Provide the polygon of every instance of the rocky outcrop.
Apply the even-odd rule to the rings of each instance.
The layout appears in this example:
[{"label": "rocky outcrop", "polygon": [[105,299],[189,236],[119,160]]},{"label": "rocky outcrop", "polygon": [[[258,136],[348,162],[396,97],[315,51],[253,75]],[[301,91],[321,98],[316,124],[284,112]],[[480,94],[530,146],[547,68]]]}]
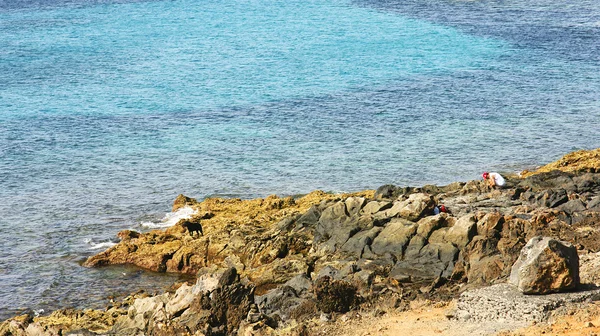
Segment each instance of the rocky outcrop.
[{"label": "rocky outcrop", "polygon": [[185,334],[230,335],[236,333],[240,325],[246,318],[254,303],[254,286],[241,283],[235,267],[230,269],[212,270],[212,272],[201,275],[194,286],[183,285],[173,294],[166,293],[158,296],[137,299],[129,308],[126,315],[119,318],[108,333],[119,335],[136,335],[140,334],[151,335]]},{"label": "rocky outcrop", "polygon": [[[261,200],[207,199],[201,202],[179,195],[173,209],[189,206],[197,212],[194,216],[169,228],[142,233],[127,231],[120,232],[121,243],[85,261],[85,266],[94,267],[116,264],[133,264],[153,271],[195,274],[198,281],[192,285],[181,285],[176,292],[149,297],[141,297],[112,310],[112,319],[104,318],[100,328],[71,323],[57,327],[63,332],[78,329],[125,334],[143,334],[269,335],[276,327],[318,318],[322,312],[325,318],[359,307],[365,307],[388,298],[395,309],[414,299],[449,299],[463,291],[508,280],[513,265],[529,239],[541,235],[571,243],[581,253],[600,251],[600,174],[587,171],[583,173],[559,172],[540,173],[523,179],[507,177],[508,188],[496,190],[478,180],[444,186],[402,187],[387,185],[376,190],[342,195],[315,192],[300,198],[270,196]],[[15,319],[3,324],[0,330],[55,330],[52,324],[40,317]],[[436,204],[444,204],[451,212],[436,215],[433,210]],[[558,268],[552,268],[551,278],[562,283]],[[587,268],[586,278],[594,279],[593,269]]]},{"label": "rocky outcrop", "polygon": [[592,150],[581,150],[570,153],[564,156],[560,159],[556,161],[541,167],[533,172],[526,171],[521,174],[526,177],[536,174],[556,171],[571,172],[599,172],[600,166],[600,148]]},{"label": "rocky outcrop", "polygon": [[579,284],[579,260],[576,248],[570,244],[566,243],[547,237],[536,236],[532,238],[521,251],[520,255],[516,262],[512,267],[510,278],[510,282],[515,285],[525,294],[545,294],[557,292],[562,292],[575,289]]}]

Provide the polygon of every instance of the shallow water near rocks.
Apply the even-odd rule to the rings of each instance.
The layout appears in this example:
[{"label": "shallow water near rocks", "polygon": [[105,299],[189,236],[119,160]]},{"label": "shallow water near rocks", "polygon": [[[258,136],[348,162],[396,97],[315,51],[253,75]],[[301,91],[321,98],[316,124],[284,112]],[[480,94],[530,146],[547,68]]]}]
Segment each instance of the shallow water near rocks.
[{"label": "shallow water near rocks", "polygon": [[515,171],[551,161],[572,150],[600,147],[600,3],[585,0],[568,6],[554,0],[523,3],[483,1],[289,1],[267,0],[228,2],[218,1],[9,1],[0,3],[0,281],[0,318],[5,318],[25,308],[50,310],[70,306],[102,306],[107,296],[141,289],[162,290],[179,277],[121,268],[85,269],[78,262],[114,242],[116,232],[125,229],[146,230],[159,225],[179,192],[197,198],[213,195],[244,198],[307,193],[312,190],[351,191],[392,183],[402,185],[441,184],[476,178],[482,170]]}]

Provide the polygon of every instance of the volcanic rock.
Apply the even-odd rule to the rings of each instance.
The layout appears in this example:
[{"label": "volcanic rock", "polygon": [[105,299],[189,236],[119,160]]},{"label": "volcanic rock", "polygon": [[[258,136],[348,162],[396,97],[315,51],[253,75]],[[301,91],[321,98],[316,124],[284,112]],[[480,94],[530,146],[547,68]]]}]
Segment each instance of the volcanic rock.
[{"label": "volcanic rock", "polygon": [[538,236],[531,239],[522,250],[518,260],[512,267],[510,278],[510,282],[515,285],[525,294],[545,294],[549,293],[562,292],[575,289],[579,284],[579,259],[576,248],[569,243],[563,242],[547,237]]}]

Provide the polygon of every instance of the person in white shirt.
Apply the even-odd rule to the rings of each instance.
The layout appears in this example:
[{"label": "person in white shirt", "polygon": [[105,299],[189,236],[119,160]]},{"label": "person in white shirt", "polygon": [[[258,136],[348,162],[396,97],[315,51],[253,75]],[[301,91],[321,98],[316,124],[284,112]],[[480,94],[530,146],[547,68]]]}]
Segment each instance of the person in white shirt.
[{"label": "person in white shirt", "polygon": [[505,184],[505,180],[500,174],[493,172],[484,172],[482,175],[484,180],[487,180],[491,187],[496,187],[494,186],[503,187]]}]

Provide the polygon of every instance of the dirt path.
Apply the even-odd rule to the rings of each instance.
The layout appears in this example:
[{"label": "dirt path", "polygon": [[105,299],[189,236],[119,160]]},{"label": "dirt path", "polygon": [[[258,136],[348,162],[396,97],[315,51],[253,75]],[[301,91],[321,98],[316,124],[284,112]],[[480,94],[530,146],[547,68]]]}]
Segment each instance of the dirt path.
[{"label": "dirt path", "polygon": [[576,307],[566,308],[557,313],[546,322],[535,324],[520,328],[510,325],[493,322],[482,323],[460,322],[446,317],[454,310],[455,302],[433,304],[426,302],[416,302],[409,311],[401,312],[387,313],[380,317],[368,316],[360,316],[360,313],[354,313],[350,316],[341,316],[334,322],[316,322],[309,334],[314,335],[341,336],[395,336],[399,335],[416,336],[435,335],[458,336],[477,336],[482,335],[517,336],[561,335],[576,336],[600,336],[600,302],[595,302]]},{"label": "dirt path", "polygon": [[428,302],[414,302],[410,311],[387,313],[379,317],[369,316],[360,316],[360,313],[353,313],[356,315],[339,317],[335,322],[323,322],[311,330],[311,334],[316,335],[339,336],[386,336],[407,335],[411,336],[426,335],[437,335],[460,336],[492,335],[504,330],[502,325],[491,323],[486,324],[458,322],[447,317],[454,310],[455,302],[432,304]]}]

